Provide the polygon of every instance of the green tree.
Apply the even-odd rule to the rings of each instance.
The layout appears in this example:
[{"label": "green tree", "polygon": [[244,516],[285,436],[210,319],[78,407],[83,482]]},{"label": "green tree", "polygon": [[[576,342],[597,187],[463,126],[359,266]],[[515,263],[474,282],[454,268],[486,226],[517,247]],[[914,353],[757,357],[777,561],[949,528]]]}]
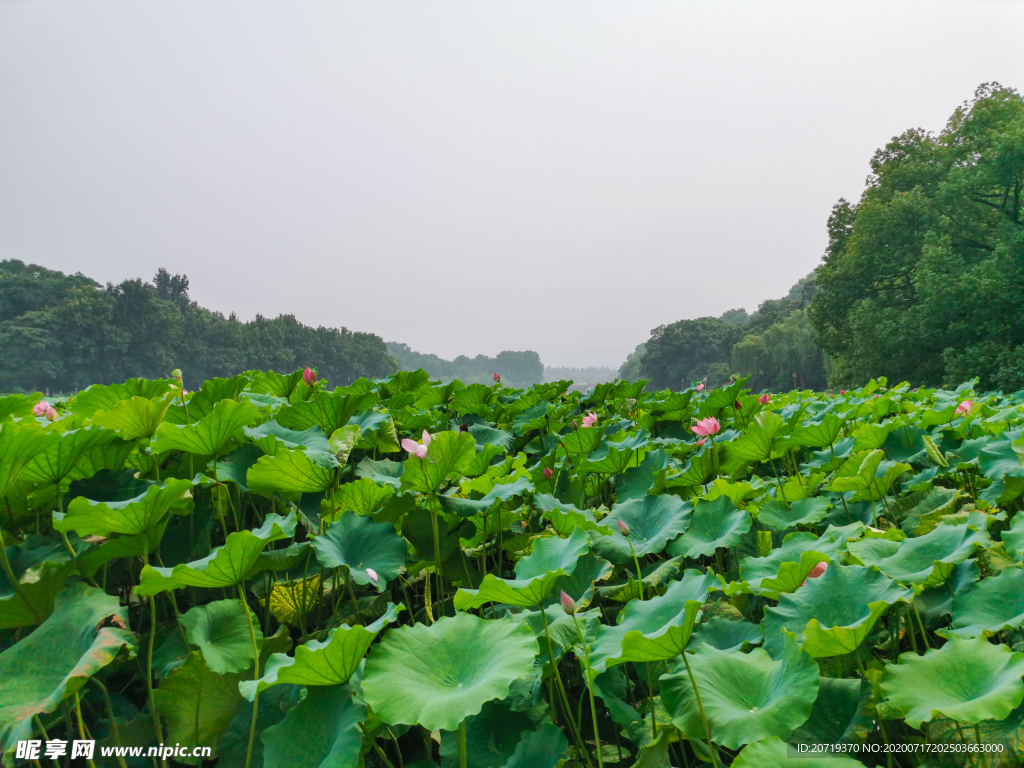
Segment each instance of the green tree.
[{"label": "green tree", "polygon": [[691,382],[716,374],[715,378],[722,378],[723,366],[728,370],[732,347],[743,335],[743,327],[714,317],[703,317],[692,320],[683,320],[653,330],[640,363],[640,377],[651,380],[651,386],[658,389],[668,387],[676,388],[689,386]]}]

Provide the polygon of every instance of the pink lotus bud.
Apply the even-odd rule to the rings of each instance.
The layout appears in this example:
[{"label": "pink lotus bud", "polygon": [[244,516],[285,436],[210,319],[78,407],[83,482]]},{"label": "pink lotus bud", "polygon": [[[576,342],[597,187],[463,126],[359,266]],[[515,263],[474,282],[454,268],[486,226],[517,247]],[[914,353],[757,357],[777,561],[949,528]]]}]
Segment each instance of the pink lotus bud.
[{"label": "pink lotus bud", "polygon": [[545,467],[543,470],[543,475],[546,480],[551,480],[554,474],[551,468]]},{"label": "pink lotus bud", "polygon": [[577,429],[578,427],[578,425],[576,421],[572,421],[572,425],[573,429]]},{"label": "pink lotus bud", "polygon": [[704,385],[705,384],[701,383],[697,385],[696,389],[697,393],[704,390]]},{"label": "pink lotus bud", "polygon": [[500,376],[497,372],[494,372],[492,376],[493,380],[496,382],[500,382],[501,377]]},{"label": "pink lotus bud", "polygon": [[51,406],[45,401],[41,400],[33,406],[32,411],[35,416],[40,417],[45,415],[47,411]]},{"label": "pink lotus bud", "polygon": [[708,417],[704,419],[697,421],[697,423],[691,427],[692,431],[699,436],[704,437],[714,434],[720,431],[721,425],[715,417]]},{"label": "pink lotus bud", "polygon": [[759,404],[765,405],[770,403],[771,395],[766,393],[759,396],[758,399]]},{"label": "pink lotus bud", "polygon": [[957,407],[955,413],[957,415],[962,415],[969,412],[973,407],[973,403],[969,400],[965,400],[960,403]]},{"label": "pink lotus bud", "polygon": [[879,394],[875,394],[874,397],[874,399],[879,399],[880,395]]},{"label": "pink lotus bud", "polygon": [[742,410],[742,406],[740,402],[737,400],[735,401],[734,402],[734,409],[738,411]]},{"label": "pink lotus bud", "polygon": [[316,384],[317,380],[317,376],[315,371],[309,367],[306,367],[303,373],[302,379],[305,384],[312,386]]},{"label": "pink lotus bud", "polygon": [[841,389],[839,393],[840,395],[844,395],[846,394],[846,390],[845,389]]},{"label": "pink lotus bud", "polygon": [[368,575],[375,585],[378,584],[378,576],[374,569],[370,568],[366,568],[365,571],[367,575]]},{"label": "pink lotus bud", "polygon": [[913,388],[912,392],[916,393],[918,390],[917,388]]},{"label": "pink lotus bud", "polygon": [[567,614],[571,615],[575,613],[576,607],[575,601],[564,591],[562,591],[560,597],[560,602],[563,609]]},{"label": "pink lotus bud", "polygon": [[47,408],[44,415],[47,420],[53,422],[58,416],[57,411],[51,406],[47,406]]},{"label": "pink lotus bud", "polygon": [[630,532],[629,526],[622,520],[618,520],[617,523],[618,529],[623,536],[628,536]]},{"label": "pink lotus bud", "polygon": [[[817,578],[824,574],[828,569],[829,563],[824,561],[816,564],[811,570],[808,576],[808,579]],[[802,583],[801,587],[806,584],[807,580],[805,579]]]}]

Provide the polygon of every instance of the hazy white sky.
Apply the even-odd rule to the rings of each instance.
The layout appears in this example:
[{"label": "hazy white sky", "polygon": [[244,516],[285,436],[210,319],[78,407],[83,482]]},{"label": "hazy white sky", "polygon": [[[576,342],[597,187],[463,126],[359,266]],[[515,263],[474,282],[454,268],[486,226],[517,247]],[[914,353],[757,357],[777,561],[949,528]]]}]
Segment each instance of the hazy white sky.
[{"label": "hazy white sky", "polygon": [[0,255],[110,281],[152,276],[160,266],[189,275],[193,299],[211,308],[250,317],[293,312],[302,322],[366,330],[445,357],[534,348],[548,365],[618,365],[653,326],[777,298],[820,261],[829,209],[839,196],[859,196],[873,151],[909,126],[939,130],[953,109],[986,80],[1024,89],[1024,5],[1013,2],[818,0],[808,2],[521,0],[514,2],[340,2],[4,0],[0,4]]}]

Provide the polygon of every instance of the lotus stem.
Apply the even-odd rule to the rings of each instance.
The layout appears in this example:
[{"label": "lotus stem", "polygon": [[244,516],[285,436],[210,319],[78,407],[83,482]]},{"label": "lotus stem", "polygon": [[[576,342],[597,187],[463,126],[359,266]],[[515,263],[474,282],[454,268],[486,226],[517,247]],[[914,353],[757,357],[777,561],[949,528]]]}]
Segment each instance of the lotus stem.
[{"label": "lotus stem", "polygon": [[[237,589],[245,612],[254,655],[254,680],[258,681],[260,677],[260,653],[256,638],[251,614],[241,582],[238,582]],[[253,707],[249,738],[244,768],[249,768],[251,761],[252,752],[256,730],[259,691],[258,686],[253,699]]]},{"label": "lotus stem", "polygon": [[[548,644],[549,656],[552,665],[552,669],[561,698],[563,702],[567,718],[576,743],[586,757],[586,751],[581,738],[577,724],[568,701],[568,698],[558,670],[557,662],[554,657],[554,646],[550,636],[549,627],[543,605],[541,605],[541,613],[546,637]],[[590,764],[588,755],[586,761]]]},{"label": "lotus stem", "polygon": [[352,605],[354,614],[354,621],[357,625],[359,622],[359,610],[354,588],[350,568],[346,576],[346,582]]},{"label": "lotus stem", "polygon": [[[83,741],[87,740],[87,737],[82,715],[80,697],[78,691],[75,691],[74,696],[78,728],[80,737]],[[88,758],[87,762],[90,768],[95,768],[95,763],[92,758]]]},{"label": "lotus stem", "polygon": [[625,537],[633,559],[637,574],[637,580],[639,584],[640,592],[640,599],[642,602],[645,598],[645,587],[643,583],[643,578],[639,562],[633,546],[628,534]]},{"label": "lotus stem", "polygon": [[467,757],[466,734],[466,724],[464,719],[459,726],[457,734],[457,742],[460,766],[460,768],[467,768]]},{"label": "lotus stem", "polygon": [[[95,677],[88,679],[99,688],[103,696],[108,715],[111,723],[111,733],[114,735],[115,743],[118,747],[122,746],[119,729],[113,710],[111,700],[106,686]],[[118,761],[122,768],[126,768],[126,763],[122,755],[117,755]]]},{"label": "lotus stem", "polygon": [[[154,729],[158,742],[163,743],[163,736],[159,713],[156,708],[152,685],[153,671],[153,658],[155,634],[157,620],[155,600],[151,594],[148,598],[151,615],[151,623],[148,640],[147,663],[147,673],[146,680],[149,706],[154,725]],[[161,764],[166,768],[166,758],[161,757]],[[148,556],[144,559],[148,561]]]},{"label": "lotus stem", "polygon": [[43,621],[35,607],[27,598],[21,587],[19,580],[15,578],[13,572],[6,554],[6,544],[4,540],[3,531],[0,529],[0,562],[5,576],[16,594],[28,608],[32,614],[36,624],[41,624]]},{"label": "lotus stem", "polygon": [[911,604],[919,626],[921,631],[922,637],[926,651],[931,649],[928,642],[925,629],[915,601],[912,601]]},{"label": "lotus stem", "polygon": [[704,727],[713,766],[717,768],[719,764],[717,753],[714,746],[709,725],[696,682],[688,661],[686,652],[684,648],[682,656],[692,687]]},{"label": "lotus stem", "polygon": [[583,633],[580,629],[575,612],[571,615],[573,620],[574,626],[580,639],[584,654],[587,678],[586,682],[591,708],[594,736],[599,768],[603,768],[603,759],[600,735],[599,732],[596,705],[591,676],[592,671],[589,658],[589,649]]}]

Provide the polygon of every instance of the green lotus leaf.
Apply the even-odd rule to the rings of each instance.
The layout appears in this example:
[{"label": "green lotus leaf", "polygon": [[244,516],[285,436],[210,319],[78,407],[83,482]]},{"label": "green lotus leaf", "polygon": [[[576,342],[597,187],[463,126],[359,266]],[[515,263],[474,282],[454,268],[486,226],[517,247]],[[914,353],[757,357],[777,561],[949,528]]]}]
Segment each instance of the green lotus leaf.
[{"label": "green lotus leaf", "polygon": [[622,610],[620,623],[615,626],[601,625],[598,629],[591,655],[591,667],[598,672],[604,672],[609,666],[629,662],[646,662],[670,659],[680,654],[687,645],[696,620],[709,592],[716,584],[715,574],[709,570],[706,574],[691,569],[685,571],[682,580],[672,582],[664,595],[645,601],[633,600]]},{"label": "green lotus leaf", "polygon": [[24,426],[10,422],[0,423],[0,456],[4,457],[0,465],[0,498],[7,496],[25,469],[38,455],[42,454],[59,442],[59,434],[33,426]]},{"label": "green lotus leaf", "polygon": [[0,570],[0,630],[39,624],[52,613],[56,597],[63,589],[67,579],[75,570],[75,565],[69,562],[70,554],[61,542],[55,542],[30,534],[22,545],[5,547],[5,553],[13,575],[18,582],[16,590],[5,574]]},{"label": "green lotus leaf", "polygon": [[401,450],[395,423],[388,413],[383,413],[372,410],[367,410],[362,413],[352,417],[349,422],[349,426],[357,426],[361,431],[361,435],[355,447],[368,452],[383,453],[393,453]]},{"label": "green lotus leaf", "polygon": [[293,511],[285,518],[273,513],[267,515],[263,527],[250,531],[246,530],[233,532],[228,535],[225,545],[216,548],[206,557],[198,560],[169,567],[144,566],[140,575],[140,583],[134,592],[140,596],[146,596],[185,586],[208,587],[226,587],[233,586],[248,578],[266,545],[274,541],[293,537],[296,520]]},{"label": "green lotus leaf", "polygon": [[[502,701],[491,701],[484,704],[480,714],[471,716],[466,721],[466,741],[467,763],[475,768],[502,768],[515,751],[522,736],[529,734],[541,724],[548,707],[544,702],[525,711],[518,711],[512,707],[512,696]],[[456,733],[444,731],[442,735],[440,754],[442,765],[457,765],[459,759]]]},{"label": "green lotus leaf", "polygon": [[366,706],[355,699],[349,685],[321,688],[310,688],[305,698],[286,713],[282,722],[266,729],[262,735],[265,766],[277,768],[357,768],[362,764],[361,757],[364,736],[359,725],[368,718]]},{"label": "green lotus leaf", "polygon": [[296,393],[302,383],[303,369],[298,369],[287,374],[276,373],[272,370],[264,372],[255,372],[246,388],[249,391],[281,398],[287,401]]},{"label": "green lotus leaf", "polygon": [[786,743],[778,738],[768,738],[757,742],[750,743],[742,749],[731,764],[731,768],[864,768],[862,763],[843,754],[827,755],[810,754],[791,757]]},{"label": "green lotus leaf", "polygon": [[192,392],[188,397],[187,420],[184,406],[174,405],[169,408],[164,422],[174,424],[194,423],[214,412],[216,405],[222,401],[233,401],[239,398],[244,388],[250,384],[250,379],[247,374],[243,373],[231,378],[211,378],[204,381],[198,390]]},{"label": "green lotus leaf", "polygon": [[258,693],[274,685],[289,683],[307,686],[338,686],[348,682],[359,666],[374,640],[386,625],[397,620],[398,613],[405,606],[389,603],[384,615],[368,626],[357,625],[353,627],[344,624],[331,630],[323,641],[311,640],[295,648],[294,657],[283,653],[276,653],[270,656],[266,663],[263,677],[256,681],[246,680],[239,684],[239,691],[245,699],[252,701]]},{"label": "green lotus leaf", "polygon": [[230,400],[222,400],[215,405],[212,413],[201,418],[193,424],[177,425],[164,422],[158,428],[152,443],[152,449],[154,453],[178,450],[202,456],[217,456],[223,453],[232,440],[242,435],[244,427],[261,417],[259,410],[251,404]]},{"label": "green lotus leaf", "polygon": [[430,626],[419,624],[389,631],[367,660],[362,686],[366,701],[383,721],[392,724],[421,725],[429,730],[456,730],[465,719],[480,712],[485,702],[506,697],[513,681],[531,674],[538,647],[536,639],[529,627],[506,620],[486,621],[461,611],[453,617],[445,617]]},{"label": "green lotus leaf", "polygon": [[991,719],[1000,720],[1008,716],[1024,697],[1024,654],[1011,652],[1005,645],[993,645],[984,638],[966,639],[953,635],[941,649],[930,649],[921,657],[912,652],[900,654],[898,664],[887,664],[882,674],[881,689],[889,704],[904,713],[905,722],[913,728],[941,716],[972,724]]},{"label": "green lotus leaf", "polygon": [[242,492],[249,492],[247,481],[247,473],[256,463],[263,454],[257,446],[249,444],[242,444],[236,448],[222,460],[214,462],[215,477],[220,481],[230,481],[235,483]]},{"label": "green lotus leaf", "polygon": [[468,429],[469,433],[473,436],[475,441],[478,446],[492,446],[499,449],[502,452],[507,452],[512,448],[514,437],[510,432],[492,427],[485,424],[471,424]]},{"label": "green lotus leaf", "polygon": [[712,472],[714,461],[710,450],[706,445],[702,452],[690,454],[688,463],[677,473],[669,474],[667,470],[656,473],[654,486],[652,490],[658,493],[665,493],[674,487],[692,488],[703,484]]},{"label": "green lotus leaf", "polygon": [[629,466],[639,466],[648,449],[649,437],[645,429],[641,429],[639,433],[629,436],[625,440],[617,441],[602,440],[601,444],[596,448],[580,466],[580,472],[594,472],[604,474],[622,474]]},{"label": "green lotus leaf", "polygon": [[1024,554],[1024,515],[1015,515],[1011,522],[1010,528],[1001,534],[1001,539],[1007,551],[1019,557]]},{"label": "green lotus leaf", "polygon": [[112,409],[94,413],[90,421],[100,427],[117,432],[126,439],[150,439],[163,421],[175,395],[173,390],[158,400],[138,397],[118,401]]},{"label": "green lotus leaf", "polygon": [[794,593],[780,595],[778,606],[766,607],[762,626],[765,638],[764,648],[775,657],[782,652],[785,636],[781,630],[795,633],[802,648],[813,658],[843,655],[854,652],[866,638],[880,616],[897,601],[910,602],[914,597],[913,589],[905,589],[873,567],[831,565],[823,575],[810,580]]},{"label": "green lotus leaf", "polygon": [[535,493],[532,498],[532,505],[541,511],[544,518],[549,521],[553,530],[560,536],[568,536],[578,527],[584,530],[593,530],[606,535],[612,535],[612,528],[597,522],[593,510],[581,510],[571,503],[563,503],[550,494]]},{"label": "green lotus leaf", "polygon": [[139,397],[150,400],[160,397],[178,388],[176,382],[169,379],[149,380],[139,378],[129,379],[122,384],[101,385],[95,384],[88,387],[71,400],[71,409],[77,416],[90,417],[98,411],[110,411],[121,401]]},{"label": "green lotus leaf", "polygon": [[678,557],[658,562],[641,570],[641,579],[638,581],[633,574],[627,574],[627,579],[625,583],[600,588],[601,596],[622,602],[626,602],[636,599],[642,599],[645,589],[653,587],[660,592],[660,588],[676,578],[685,565],[685,557]]},{"label": "green lotus leaf", "polygon": [[561,764],[561,758],[568,748],[568,740],[562,730],[546,722],[540,729],[524,733],[511,756],[502,768],[555,768]]},{"label": "green lotus leaf", "polygon": [[814,448],[833,445],[842,430],[844,419],[834,414],[825,414],[820,420],[805,422],[794,429],[786,441],[803,447]]},{"label": "green lotus leaf", "polygon": [[939,524],[941,517],[955,513],[958,500],[962,495],[961,491],[940,487],[934,487],[925,492],[912,493],[898,501],[895,508],[897,519],[902,518],[900,525],[902,530],[913,536],[921,536],[931,531]]},{"label": "green lotus leaf", "polygon": [[[312,545],[319,563],[325,568],[332,569],[342,566],[346,567],[354,582],[361,585],[374,584],[379,592],[383,592],[388,582],[396,578],[408,559],[408,547],[405,539],[395,533],[394,526],[388,523],[377,523],[369,518],[353,514],[343,514],[340,519],[329,526],[324,533],[313,538]],[[367,573],[367,568],[375,570],[377,577],[376,583]]]},{"label": "green lotus leaf", "polygon": [[349,425],[343,426],[331,433],[329,440],[330,449],[339,464],[345,464],[352,451],[361,438],[361,431],[358,425]]},{"label": "green lotus leaf", "polygon": [[939,634],[953,634],[964,638],[985,637],[997,634],[1006,628],[1016,628],[1024,624],[1024,570],[1017,568],[1006,568],[998,574],[972,585],[952,599],[952,620],[950,629]]},{"label": "green lotus leaf", "polygon": [[749,513],[742,509],[738,509],[729,497],[721,496],[711,501],[698,501],[693,511],[688,528],[684,534],[668,544],[668,553],[674,557],[696,558],[706,555],[713,555],[717,548],[728,548],[736,546],[750,528],[752,521]]},{"label": "green lotus leaf", "polygon": [[729,460],[741,461],[747,463],[758,461],[767,461],[772,458],[777,436],[786,424],[779,415],[770,411],[762,411],[757,414],[745,433],[737,440],[724,444]]},{"label": "green lotus leaf", "polygon": [[476,454],[474,438],[470,434],[459,432],[442,432],[433,436],[427,454],[423,459],[414,456],[404,461],[404,471],[401,478],[401,486],[403,490],[412,490],[424,493],[437,493],[449,480],[458,478],[473,460]]},{"label": "green lotus leaf", "polygon": [[[219,674],[209,668],[200,652],[192,651],[186,660],[161,680],[160,687],[154,691],[154,701],[168,727],[164,737],[171,743],[184,743],[215,748],[221,736],[228,729],[243,700],[238,693],[239,673]],[[188,764],[200,764],[200,758],[175,758]]]},{"label": "green lotus leaf", "polygon": [[586,456],[592,453],[600,444],[604,435],[603,430],[592,428],[574,429],[560,439],[562,446],[571,456]]},{"label": "green lotus leaf", "polygon": [[534,485],[528,478],[520,476],[510,483],[497,484],[486,494],[482,498],[475,500],[444,496],[437,497],[446,512],[464,517],[470,517],[476,514],[487,513],[491,508],[500,503],[516,497],[521,497],[533,491]]},{"label": "green lotus leaf", "polygon": [[251,491],[261,495],[271,496],[276,492],[291,496],[304,493],[321,493],[333,486],[338,463],[333,453],[296,450],[279,450],[276,455],[260,457],[256,463],[247,472],[246,481]]},{"label": "green lotus leaf", "polygon": [[460,588],[454,599],[455,606],[459,611],[479,607],[489,602],[494,602],[527,607],[539,605],[551,591],[558,578],[572,574],[579,560],[590,548],[590,539],[585,531],[577,528],[569,538],[549,537],[535,540],[531,554],[519,560],[515,568],[516,579],[499,579],[490,573],[486,573],[478,590]]},{"label": "green lotus leaf", "polygon": [[[216,674],[239,673],[251,667],[254,661],[252,641],[246,611],[239,599],[226,599],[191,608],[179,618],[189,643],[197,647],[210,670]],[[254,627],[258,647],[262,646],[263,634],[257,622]]]},{"label": "green lotus leaf", "polygon": [[[609,515],[601,520],[601,525],[612,529],[615,533],[610,536],[605,536],[596,531],[591,533],[594,551],[614,564],[625,564],[633,562],[633,551],[638,558],[648,554],[657,554],[663,551],[668,543],[685,532],[690,524],[692,506],[674,495],[661,495],[638,498],[614,505]],[[617,525],[620,520],[629,526],[628,538],[618,533]]]},{"label": "green lotus leaf", "polygon": [[343,394],[337,393],[321,393],[317,399],[302,401],[281,409],[277,415],[277,421],[281,426],[298,431],[303,431],[317,425],[325,435],[331,435],[338,429],[347,425],[353,416],[374,406],[377,401],[377,394],[373,392]]},{"label": "green lotus leaf", "polygon": [[876,472],[884,458],[884,452],[876,449],[853,454],[842,466],[829,486],[829,490],[838,492],[863,491],[869,489],[874,482]]},{"label": "green lotus leaf", "polygon": [[75,531],[81,537],[93,535],[107,537],[113,534],[132,535],[145,534],[161,523],[172,511],[183,515],[192,505],[192,481],[169,478],[163,485],[150,485],[141,495],[124,501],[94,501],[81,496],[71,500],[67,513],[61,519],[57,513],[54,517],[54,528],[63,532]]},{"label": "green lotus leaf", "polygon": [[743,650],[747,645],[758,645],[762,643],[762,634],[760,626],[744,619],[733,620],[722,617],[713,617],[703,623],[697,624],[691,636],[690,645],[696,647],[703,643],[722,651],[731,652]]},{"label": "green lotus leaf", "polygon": [[341,514],[348,511],[352,511],[359,515],[369,515],[379,510],[394,496],[395,492],[391,486],[379,486],[367,477],[361,477],[352,482],[342,484],[335,492],[335,514]]},{"label": "green lotus leaf", "polygon": [[740,575],[743,583],[738,586],[739,591],[747,591],[777,600],[780,593],[794,591],[806,580],[814,566],[820,562],[831,562],[847,545],[847,540],[860,535],[864,528],[863,524],[855,523],[850,525],[837,528],[831,525],[820,538],[810,533],[800,532],[788,534],[783,540],[782,545],[764,557],[747,557],[740,562]]},{"label": "green lotus leaf", "polygon": [[476,454],[473,460],[464,471],[464,476],[469,477],[476,477],[484,474],[490,469],[495,458],[503,454],[503,450],[493,445],[485,445]]},{"label": "green lotus leaf", "polygon": [[132,633],[116,626],[99,628],[104,619],[113,616],[123,626],[127,626],[127,609],[120,607],[118,598],[78,582],[57,595],[52,614],[30,634],[0,653],[0,743],[5,762],[8,766],[18,741],[32,738],[32,717],[56,711],[64,699],[83,687],[90,677],[112,662],[124,648],[133,655],[136,642]]},{"label": "green lotus leaf", "polygon": [[[748,654],[724,652],[703,644],[694,654],[687,654],[714,742],[730,749],[771,737],[786,738],[809,717],[818,692],[819,672],[817,664],[789,637],[780,660],[773,660],[765,650],[756,647]],[[674,672],[660,677],[662,700],[674,723],[688,738],[703,738],[705,731],[689,677],[682,663],[677,662]]]},{"label": "green lotus leaf", "polygon": [[770,528],[777,530],[785,530],[800,525],[812,525],[820,522],[825,517],[832,505],[826,497],[807,497],[788,504],[780,500],[771,500],[760,506],[758,510],[757,521]]},{"label": "green lotus leaf", "polygon": [[250,439],[267,455],[275,455],[283,448],[289,450],[307,450],[323,452],[331,452],[329,440],[320,427],[315,425],[303,431],[292,430],[279,424],[275,419],[271,419],[266,422],[253,427],[243,427],[244,434]]},{"label": "green lotus leaf", "polygon": [[791,744],[830,744],[866,742],[876,730],[874,700],[870,679],[848,679],[820,677],[819,689],[810,718],[793,733],[789,740]]},{"label": "green lotus leaf", "polygon": [[556,580],[550,596],[548,600],[555,602],[562,591],[566,592],[574,601],[579,609],[583,609],[590,605],[594,594],[595,584],[608,578],[613,573],[613,566],[605,560],[592,553],[588,553],[579,558],[570,575],[560,577]]},{"label": "green lotus leaf", "polygon": [[987,531],[966,525],[953,525],[941,524],[926,535],[881,545],[877,539],[864,539],[849,544],[848,551],[863,565],[876,565],[883,573],[905,584],[921,584],[932,586],[944,583],[956,565],[962,562],[990,541]]},{"label": "green lotus leaf", "polygon": [[390,486],[397,490],[401,485],[401,479],[405,468],[404,464],[386,459],[376,461],[365,458],[356,466],[356,473],[357,477],[369,479],[378,484]]},{"label": "green lotus leaf", "polygon": [[27,395],[16,394],[0,397],[0,420],[19,418],[31,418],[33,415],[32,410],[35,405],[42,400],[42,393],[35,392]]}]

